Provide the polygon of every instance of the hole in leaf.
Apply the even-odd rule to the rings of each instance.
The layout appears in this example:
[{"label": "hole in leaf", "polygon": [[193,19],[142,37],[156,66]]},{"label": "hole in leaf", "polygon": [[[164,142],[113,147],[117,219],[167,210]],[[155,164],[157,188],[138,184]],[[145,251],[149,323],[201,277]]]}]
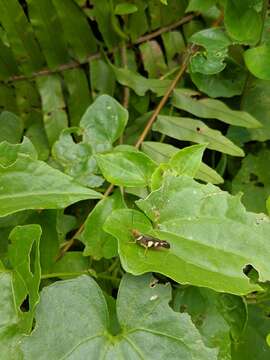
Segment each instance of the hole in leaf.
[{"label": "hole in leaf", "polygon": [[259,279],[259,275],[257,271],[251,264],[247,264],[243,269],[243,273],[250,279],[252,283],[257,283]]},{"label": "hole in leaf", "polygon": [[29,301],[29,295],[27,294],[26,298],[25,298],[20,306],[20,310],[23,312],[28,312],[30,308]]}]

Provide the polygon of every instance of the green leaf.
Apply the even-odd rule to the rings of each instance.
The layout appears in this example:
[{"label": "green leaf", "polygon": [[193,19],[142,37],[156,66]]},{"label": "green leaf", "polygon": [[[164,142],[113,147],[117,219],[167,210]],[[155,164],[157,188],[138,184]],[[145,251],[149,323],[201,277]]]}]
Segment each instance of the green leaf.
[{"label": "green leaf", "polygon": [[220,72],[224,69],[226,65],[224,61],[228,54],[228,46],[231,45],[231,41],[225,33],[221,29],[217,28],[213,28],[200,31],[192,35],[189,41],[197,45],[204,47],[205,51],[198,51],[191,59],[189,67],[191,72],[194,73],[198,72],[203,74],[210,75],[216,74]]},{"label": "green leaf", "polygon": [[0,273],[0,351],[2,359],[18,360],[22,360],[22,356],[21,352],[19,348],[19,343],[22,336],[22,332],[19,326],[19,321],[18,310],[15,306],[14,295],[14,291],[11,272],[4,272],[1,268]]},{"label": "green leaf", "polygon": [[231,97],[242,93],[245,86],[247,77],[247,73],[244,68],[233,62],[228,61],[225,69],[221,72],[217,74],[211,75],[207,75],[199,73],[191,73],[192,80],[199,90],[214,98],[219,97]]},{"label": "green leaf", "polygon": [[270,349],[266,341],[266,337],[269,332],[270,324],[270,320],[263,308],[264,304],[262,302],[261,306],[253,305],[249,305],[248,310],[248,321],[246,329],[243,335],[240,339],[238,343],[233,347],[232,356],[232,360],[268,360],[270,356]]},{"label": "green leaf", "polygon": [[247,310],[244,300],[240,297],[228,294],[217,293],[211,290],[189,286],[177,289],[173,302],[173,309],[182,312],[187,312],[203,337],[206,345],[210,347],[218,347],[219,349],[218,360],[226,360],[231,359],[231,350],[232,342],[237,343],[245,328],[247,317]]},{"label": "green leaf", "polygon": [[38,3],[34,0],[28,0],[27,3],[28,7],[27,7],[29,16],[37,38],[42,49],[48,65],[52,69],[54,69],[60,65],[68,62],[69,58],[66,41],[65,42],[63,28],[61,24],[55,8],[51,0],[40,0]]},{"label": "green leaf", "polygon": [[[143,214],[130,210],[117,210],[108,218],[104,229],[113,235],[118,239],[120,259],[125,270],[136,275],[151,271],[162,273],[180,283],[212,288],[217,291],[233,293],[238,295],[245,294],[259,288],[258,286],[250,282],[243,272],[245,266],[250,263],[258,272],[261,281],[266,281],[270,275],[267,264],[270,250],[266,240],[270,225],[269,217],[246,212],[238,197],[234,197],[210,184],[206,185],[199,184],[190,178],[184,176],[180,177],[165,177],[163,186],[158,190],[153,192],[144,200],[137,201],[137,205],[141,208],[152,221],[158,221],[158,230],[153,230],[150,222]],[[149,249],[146,255],[145,250],[137,244],[131,244],[132,236],[132,229],[136,229],[143,234],[152,236],[169,242],[171,246],[170,250],[156,251]],[[253,250],[256,243],[256,252]]]},{"label": "green leaf", "polygon": [[55,160],[63,166],[65,173],[71,176],[79,183],[84,186],[92,187],[96,187],[101,186],[104,180],[102,177],[97,175],[97,170],[98,170],[96,162],[93,156],[91,146],[83,141],[79,143],[75,143],[72,136],[72,133],[76,133],[77,128],[70,128],[63,130],[58,141],[55,142],[52,149],[52,154]]},{"label": "green leaf", "polygon": [[111,96],[113,96],[115,89],[115,82],[116,82],[114,73],[109,65],[102,59],[94,59],[90,61],[90,81],[92,96],[94,98],[99,95],[103,94],[107,94]]},{"label": "green leaf", "polygon": [[44,63],[44,59],[34,35],[33,30],[19,2],[15,0],[4,0],[0,2],[0,21],[8,35],[8,40],[20,69],[25,74],[30,74],[34,71],[40,69]]},{"label": "green leaf", "polygon": [[117,80],[121,85],[129,87],[134,90],[135,93],[140,96],[144,96],[147,91],[151,91],[157,94],[157,96],[163,96],[171,84],[171,80],[162,79],[164,80],[156,79],[148,79],[137,73],[125,68],[118,68],[112,65],[111,65]]},{"label": "green leaf", "polygon": [[23,130],[23,123],[21,119],[14,114],[10,112],[6,111],[3,111],[0,116],[0,142],[1,142],[5,140],[11,143],[16,143],[20,142],[22,136]]},{"label": "green leaf", "polygon": [[[21,321],[21,327],[27,332],[31,331],[35,308],[39,300],[39,289],[41,273],[39,249],[39,244],[41,233],[41,229],[39,225],[27,225],[23,226],[18,226],[13,229],[9,236],[11,243],[8,249],[8,257],[14,272],[13,282],[14,292],[14,299],[16,307],[20,313]],[[19,309],[25,299],[29,295],[29,310],[25,312],[21,312]]]},{"label": "green leaf", "polygon": [[185,43],[183,35],[178,31],[168,31],[170,32],[163,33],[162,36],[162,40],[165,50],[166,57],[167,61],[169,67],[178,66],[177,61],[175,61],[175,55],[180,54],[184,51],[185,47]]},{"label": "green leaf", "polygon": [[158,78],[166,72],[167,68],[161,48],[158,43],[158,42],[154,40],[143,43],[139,46],[143,63],[144,67],[144,68],[147,72],[149,78]]},{"label": "green leaf", "polygon": [[265,44],[258,47],[252,48],[245,51],[244,56],[245,62],[250,72],[257,77],[264,80],[270,80],[270,46]]},{"label": "green leaf", "polygon": [[[61,0],[51,0],[61,21],[61,24],[63,28],[65,40],[72,52],[72,55],[81,61],[84,61],[89,55],[93,53],[97,50],[96,41],[90,26],[89,25],[86,17],[80,8],[71,0],[65,0],[64,2]],[[53,51],[56,51],[55,47]]]},{"label": "green leaf", "polygon": [[260,212],[266,212],[265,203],[270,193],[270,175],[267,170],[270,156],[270,150],[266,149],[262,149],[261,151],[256,154],[249,153],[242,161],[241,167],[234,178],[232,182],[232,189],[233,193],[242,192],[243,196],[242,200],[247,209],[251,211]]},{"label": "green leaf", "polygon": [[109,150],[112,148],[112,144],[120,137],[124,130],[128,119],[128,114],[127,110],[111,97],[107,95],[102,95],[96,99],[94,103],[89,106],[82,118],[80,124],[81,128],[85,131],[83,135],[86,142],[90,143],[94,152],[101,152]]},{"label": "green leaf", "polygon": [[[242,109],[248,112],[261,122],[263,127],[256,129],[248,129],[248,138],[246,141],[254,140],[263,141],[270,139],[270,125],[269,121],[270,111],[270,81],[263,80],[252,78],[248,81],[245,92],[241,101]],[[255,98],[259,101],[254,101]]]},{"label": "green leaf", "polygon": [[[155,142],[147,141],[148,142],[143,142],[142,146],[142,150],[151,158],[158,163],[165,163],[169,161],[169,159],[179,151],[179,149],[171,145],[164,143]],[[215,184],[223,183],[224,180],[222,178],[216,171],[204,163],[201,162],[195,178],[208,182]]]},{"label": "green leaf", "polygon": [[17,161],[8,167],[0,167],[0,216],[4,216],[19,211],[27,209],[56,208],[62,208],[80,200],[92,198],[101,198],[100,194],[94,191],[81,186],[72,180],[72,178],[53,168],[41,161],[34,160],[22,154],[19,154]]},{"label": "green leaf", "polygon": [[88,273],[88,270],[91,275],[92,270],[90,270],[90,263],[89,258],[84,257],[82,253],[83,252],[75,251],[73,252],[71,251],[65,253],[63,257],[56,262],[54,264],[51,269],[51,273],[47,274],[46,276],[50,277],[54,276],[62,279],[73,278],[84,273]]},{"label": "green leaf", "polygon": [[186,12],[190,12],[195,11],[204,12],[208,10],[211,7],[215,5],[217,1],[215,0],[190,0],[188,6],[186,10]]},{"label": "green leaf", "polygon": [[172,168],[172,169],[176,171],[178,175],[187,175],[192,177],[196,176],[195,175],[198,171],[201,164],[203,153],[207,145],[203,144],[197,144],[199,145],[194,145],[180,150],[175,154],[172,157],[169,162],[169,164]]},{"label": "green leaf", "polygon": [[52,75],[48,76],[40,77],[37,80],[37,84],[39,89],[42,102],[43,118],[45,130],[47,135],[50,146],[57,140],[62,130],[68,126],[68,122],[67,115],[64,109],[65,105],[61,87],[61,78],[57,75]]},{"label": "green leaf", "polygon": [[5,141],[3,141],[0,145],[0,165],[6,167],[10,165],[15,162],[18,156],[18,154],[23,154],[27,155],[32,158],[32,159],[37,160],[37,153],[33,145],[29,139],[25,137],[24,137],[22,143],[18,144],[11,144]]},{"label": "green leaf", "polygon": [[244,156],[244,151],[229,140],[229,139],[222,135],[220,131],[211,129],[207,126],[201,121],[190,118],[169,116],[160,115],[157,120],[153,127],[153,130],[158,131],[164,134],[183,141],[190,141],[198,143],[208,143],[207,148],[219,151],[228,154],[235,156]]},{"label": "green leaf", "polygon": [[111,153],[96,155],[95,157],[102,173],[106,180],[113,184],[121,186],[132,187],[139,187],[148,186],[150,181],[151,176],[155,169],[156,165],[150,158],[143,153],[138,151],[116,151]]},{"label": "green leaf", "polygon": [[255,45],[259,41],[262,28],[262,19],[261,15],[255,8],[255,4],[253,0],[227,0],[225,6],[224,23],[229,36],[241,43]]},{"label": "green leaf", "polygon": [[[101,290],[91,278],[84,276],[75,279],[59,282],[43,289],[40,304],[37,311],[37,327],[30,337],[25,338],[22,343],[22,350],[25,358],[30,360],[38,357],[42,360],[48,358],[54,360],[68,356],[78,359],[83,359],[89,353],[92,358],[115,359],[141,358],[148,359],[152,358],[172,360],[176,357],[185,360],[195,359],[206,360],[216,360],[216,350],[207,348],[203,343],[198,332],[186,314],[177,314],[168,306],[171,296],[170,286],[163,285],[149,286],[152,279],[150,275],[139,278],[125,275],[120,286],[116,305],[118,318],[121,328],[121,332],[115,336],[108,332],[109,324],[109,315],[105,299]],[[48,330],[54,327],[54,332]]]},{"label": "green leaf", "polygon": [[112,196],[102,199],[98,203],[88,216],[85,223],[83,231],[79,239],[85,244],[85,248],[83,254],[85,256],[91,256],[95,259],[98,260],[104,257],[106,258],[110,258],[117,255],[117,246],[115,238],[107,233],[103,230],[103,226],[105,221],[112,212],[117,209],[124,208],[125,206],[120,192],[115,192]]},{"label": "green leaf", "polygon": [[174,91],[173,100],[173,105],[178,108],[182,110],[186,111],[196,116],[208,119],[217,119],[229,124],[236,126],[241,126],[249,128],[260,127],[260,123],[253,116],[246,112],[242,111],[232,110],[225,104],[221,101],[209,98],[205,98],[198,100],[192,97],[198,94],[187,89],[179,89]]},{"label": "green leaf", "polygon": [[118,4],[117,4],[114,10],[114,14],[117,15],[126,15],[131,14],[139,10],[135,4],[125,3],[120,3]]}]

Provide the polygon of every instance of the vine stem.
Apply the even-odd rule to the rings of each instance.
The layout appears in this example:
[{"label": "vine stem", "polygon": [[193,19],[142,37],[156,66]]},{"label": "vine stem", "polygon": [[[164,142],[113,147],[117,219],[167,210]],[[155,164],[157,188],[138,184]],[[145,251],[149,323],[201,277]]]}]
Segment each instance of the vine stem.
[{"label": "vine stem", "polygon": [[[149,120],[140,136],[139,137],[135,145],[136,148],[138,149],[144,140],[151,128],[154,122],[162,109],[166,103],[169,97],[179,81],[185,72],[187,68],[189,60],[194,50],[194,46],[189,48],[187,48],[183,55],[183,61],[181,66],[176,76],[168,88],[166,92],[160,101]],[[65,242],[60,251],[56,259],[59,260],[65,253],[73,245],[76,238],[80,235],[84,228],[84,224],[83,222],[71,239]],[[110,184],[104,194],[105,199],[112,191],[115,185]]]}]

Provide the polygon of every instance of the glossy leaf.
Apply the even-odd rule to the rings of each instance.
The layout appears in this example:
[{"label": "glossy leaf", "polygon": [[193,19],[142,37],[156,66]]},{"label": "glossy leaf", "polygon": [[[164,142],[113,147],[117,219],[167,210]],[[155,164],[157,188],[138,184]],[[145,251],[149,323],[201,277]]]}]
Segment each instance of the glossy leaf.
[{"label": "glossy leaf", "polygon": [[244,55],[245,62],[250,72],[257,77],[264,80],[270,80],[270,45],[260,45],[262,46],[252,48],[247,50],[246,51]]},{"label": "glossy leaf", "polygon": [[105,221],[112,212],[117,209],[124,208],[125,206],[121,195],[119,192],[115,192],[112,196],[106,198],[100,201],[91,212],[86,220],[83,232],[80,237],[80,239],[85,245],[84,253],[83,251],[84,256],[91,256],[95,259],[99,260],[103,257],[110,258],[117,255],[117,244],[115,238],[107,233],[103,229],[103,225]]},{"label": "glossy leaf", "polygon": [[196,116],[208,119],[217,119],[229,124],[236,126],[240,126],[248,128],[259,127],[261,124],[253,116],[246,112],[236,110],[232,110],[225,104],[222,101],[209,98],[203,98],[198,100],[192,97],[198,94],[190,92],[188,91],[190,90],[180,89],[174,91],[173,101],[173,105],[178,108],[185,111],[191,113]]},{"label": "glossy leaf", "polygon": [[45,163],[41,161],[34,160],[24,155],[19,154],[17,161],[8,167],[0,167],[0,216],[4,216],[19,211],[27,209],[56,208],[62,208],[80,200],[92,198],[101,198],[100,194],[94,191],[81,186],[72,180],[72,178],[51,167]]},{"label": "glossy leaf", "polygon": [[[142,150],[155,161],[159,163],[164,163],[168,162],[171,157],[179,151],[179,149],[171,145],[164,143],[155,142],[147,141],[142,144]],[[223,183],[222,177],[213,169],[204,163],[201,162],[198,170],[194,177],[201,180],[215,184]]]},{"label": "glossy leaf", "polygon": [[[52,360],[67,356],[71,356],[77,359],[83,359],[88,354],[95,358],[102,356],[104,360],[124,358],[138,358],[138,354],[143,358],[152,358],[161,359],[165,357],[169,360],[173,359],[177,356],[184,360],[188,360],[192,357],[197,360],[216,360],[216,350],[207,348],[203,343],[198,332],[187,315],[174,313],[168,305],[171,296],[169,287],[165,285],[156,285],[153,289],[149,286],[151,279],[150,275],[138,278],[126,275],[123,279],[120,287],[116,306],[118,319],[122,330],[116,337],[108,332],[109,322],[109,315],[105,299],[101,290],[91,278],[84,276],[70,280],[56,283],[42,291],[41,301],[37,311],[37,326],[31,336],[23,340],[22,347],[25,358],[30,360],[38,357],[42,360],[48,358]],[[51,326],[55,329],[54,333],[48,330]],[[43,351],[39,352],[41,345]],[[160,327],[162,323],[162,334]]]},{"label": "glossy leaf", "polygon": [[147,156],[143,153],[138,151],[134,152],[128,151],[116,151],[111,153],[96,155],[95,157],[97,161],[99,167],[102,173],[106,180],[113,184],[122,186],[131,187],[140,187],[149,185],[150,179],[152,174],[156,167],[156,164]]},{"label": "glossy leaf", "polygon": [[84,131],[84,141],[90,144],[94,152],[100,152],[108,150],[112,148],[112,144],[120,137],[127,123],[128,117],[128,111],[120,105],[115,99],[107,95],[102,95],[96,99],[94,103],[87,109],[81,120],[80,125]]},{"label": "glossy leaf", "polygon": [[221,132],[217,130],[214,130],[205,125],[202,121],[184,117],[168,116],[160,115],[157,120],[153,127],[153,130],[158,131],[164,134],[183,141],[190,141],[198,143],[208,143],[207,148],[219,151],[228,154],[235,156],[244,156],[244,152],[227,138],[221,134]]},{"label": "glossy leaf", "polygon": [[[25,332],[29,332],[31,331],[35,308],[39,300],[39,289],[41,273],[40,262],[40,255],[39,244],[41,233],[41,229],[39,225],[27,225],[23,226],[18,226],[13,229],[9,236],[11,243],[8,250],[8,257],[14,272],[13,281],[15,306],[20,313],[21,319],[21,325]],[[23,313],[19,310],[28,294],[29,298],[29,310]]]}]

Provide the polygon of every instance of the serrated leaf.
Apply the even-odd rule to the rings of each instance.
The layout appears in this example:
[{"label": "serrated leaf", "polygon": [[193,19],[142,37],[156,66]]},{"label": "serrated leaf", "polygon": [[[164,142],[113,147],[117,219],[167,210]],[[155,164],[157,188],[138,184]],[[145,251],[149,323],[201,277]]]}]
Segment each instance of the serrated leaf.
[{"label": "serrated leaf", "polygon": [[114,99],[107,95],[102,95],[96,99],[94,103],[89,106],[82,118],[80,124],[81,128],[85,131],[83,135],[86,142],[90,144],[94,152],[100,152],[109,150],[112,148],[112,144],[120,137],[127,123],[128,117],[128,111]]},{"label": "serrated leaf", "polygon": [[91,256],[98,261],[101,257],[110,258],[117,255],[117,244],[114,237],[110,235],[103,230],[103,226],[106,219],[114,210],[126,207],[125,206],[121,195],[119,192],[115,192],[112,196],[106,198],[100,201],[91,212],[86,220],[83,231],[79,239],[85,244],[85,248],[83,254],[85,256]]},{"label": "serrated leaf", "polygon": [[236,126],[240,126],[248,128],[259,127],[261,126],[260,122],[247,112],[235,110],[232,110],[225,104],[222,101],[209,98],[197,99],[192,97],[193,95],[192,93],[190,94],[183,89],[179,89],[174,91],[173,100],[172,102],[174,106],[180,109],[188,112],[196,116],[208,119],[217,119],[229,124]]},{"label": "serrated leaf", "polygon": [[170,116],[160,115],[159,114],[158,118],[153,127],[153,130],[158,131],[162,133],[177,139],[184,141],[191,141],[197,143],[207,143],[207,148],[219,151],[228,154],[235,156],[244,156],[244,151],[229,140],[229,139],[222,135],[220,131],[212,129],[207,126],[201,121],[190,118]]},{"label": "serrated leaf", "polygon": [[[172,360],[180,356],[182,360],[216,360],[216,350],[205,347],[198,332],[187,315],[174,313],[168,305],[171,296],[169,287],[165,285],[157,285],[153,288],[149,287],[151,276],[135,277],[125,275],[120,286],[117,302],[117,313],[122,332],[114,336],[108,332],[109,322],[109,316],[106,302],[101,290],[91,278],[85,276],[66,281],[58,282],[49,287],[43,289],[40,304],[37,311],[37,326],[31,336],[23,340],[22,347],[25,358],[29,360],[38,358],[56,360],[68,356],[78,359],[85,359],[86,354],[91,354],[91,358],[99,358],[116,360],[120,358],[151,358]],[[54,332],[48,331],[51,327],[55,328]],[[39,351],[42,345],[42,352]]]},{"label": "serrated leaf", "polygon": [[[13,281],[15,306],[20,314],[21,320],[20,326],[27,332],[31,330],[34,313],[37,304],[39,300],[39,289],[41,273],[39,245],[41,234],[41,230],[40,225],[34,225],[16,226],[11,232],[9,238],[11,242],[8,249],[8,257],[14,272]],[[25,312],[19,310],[27,295],[29,296],[29,310]]]},{"label": "serrated leaf", "polygon": [[245,62],[250,72],[257,77],[264,80],[270,80],[270,45],[265,44],[257,47],[251,48],[245,51],[244,56]]},{"label": "serrated leaf", "polygon": [[139,187],[148,186],[150,181],[151,176],[156,168],[156,164],[149,158],[144,153],[137,151],[116,151],[111,153],[96,155],[95,157],[97,161],[99,167],[102,173],[106,180],[113,184],[121,186],[130,187]]},{"label": "serrated leaf", "polygon": [[[153,192],[144,200],[138,200],[137,204],[153,222],[157,222],[159,230],[153,230],[150,222],[143,214],[129,210],[117,210],[108,218],[104,229],[113,235],[118,239],[120,259],[125,270],[136,275],[151,271],[158,272],[170,277],[180,283],[212,288],[217,291],[233,293],[239,295],[247,293],[259,288],[257,284],[250,283],[249,279],[244,275],[243,270],[247,264],[251,264],[258,272],[261,281],[266,281],[270,277],[270,273],[267,265],[270,250],[266,240],[270,225],[269,217],[246,212],[238,197],[234,197],[210,184],[202,185],[183,175],[182,177],[166,177],[161,188]],[[168,250],[160,251],[148,250],[146,254],[144,249],[138,244],[130,244],[133,238],[131,229],[136,229],[143,234],[152,236],[169,242],[172,247]]]},{"label": "serrated leaf", "polygon": [[[179,149],[169,144],[156,142],[147,141],[142,143],[142,150],[155,161],[159,163],[164,163],[168,162],[171,157],[179,151]],[[224,180],[222,178],[216,171],[204,163],[201,162],[200,166],[196,175],[195,173],[195,178],[198,179],[215,184],[223,183]]]},{"label": "serrated leaf", "polygon": [[0,216],[4,216],[19,211],[27,209],[56,208],[63,208],[77,201],[94,198],[101,198],[100,194],[94,191],[81,186],[71,179],[72,178],[53,168],[41,161],[34,160],[20,153],[16,162],[7,167],[0,167]]}]

